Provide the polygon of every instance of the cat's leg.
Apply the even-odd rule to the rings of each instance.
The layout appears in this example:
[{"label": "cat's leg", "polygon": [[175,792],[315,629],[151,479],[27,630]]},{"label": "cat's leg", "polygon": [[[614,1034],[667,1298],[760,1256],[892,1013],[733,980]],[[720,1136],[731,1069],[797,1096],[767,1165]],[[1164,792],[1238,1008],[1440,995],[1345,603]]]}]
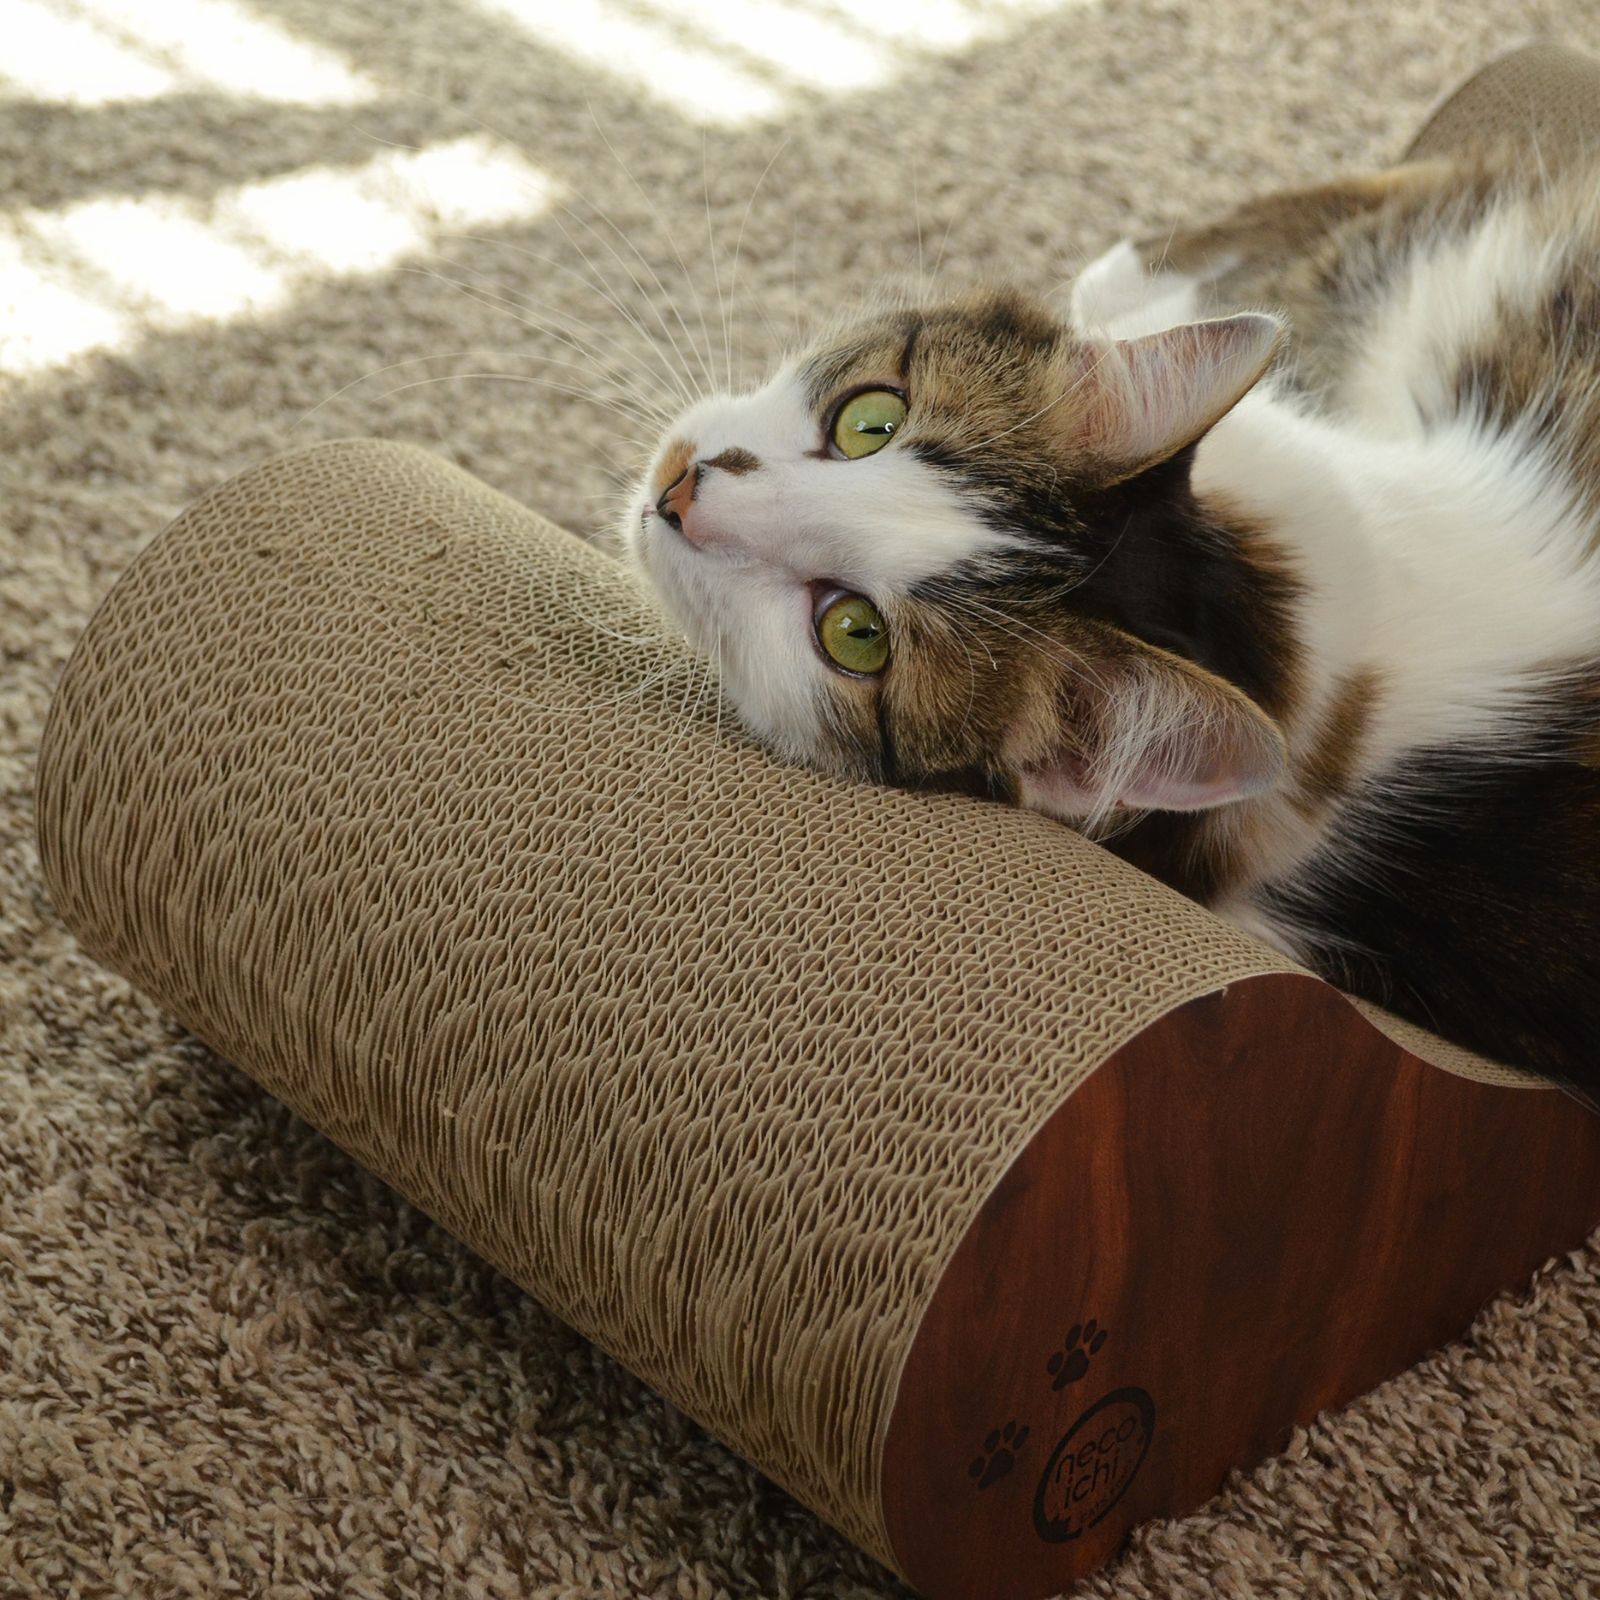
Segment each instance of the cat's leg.
[{"label": "cat's leg", "polygon": [[1384,207],[1424,201],[1453,170],[1443,162],[1421,162],[1250,201],[1222,219],[1119,243],[1084,269],[1074,284],[1070,300],[1073,325],[1081,332],[1134,338],[1258,299],[1272,297],[1278,276],[1288,264],[1316,253],[1343,224]]},{"label": "cat's leg", "polygon": [[1336,255],[1344,229],[1384,211],[1398,220],[1413,210],[1425,209],[1447,182],[1460,180],[1449,163],[1426,161],[1346,178],[1304,189],[1270,194],[1248,202],[1222,219],[1132,241],[1135,257],[1156,282],[1176,276],[1198,283],[1201,314],[1210,315],[1263,299],[1298,298],[1296,280],[1306,263]]},{"label": "cat's leg", "polygon": [[1313,251],[1342,224],[1387,206],[1430,197],[1455,170],[1447,163],[1430,160],[1336,180],[1301,190],[1283,191],[1251,200],[1221,219],[1132,241],[1140,263],[1153,273],[1174,273],[1212,281],[1250,261],[1278,261]]}]

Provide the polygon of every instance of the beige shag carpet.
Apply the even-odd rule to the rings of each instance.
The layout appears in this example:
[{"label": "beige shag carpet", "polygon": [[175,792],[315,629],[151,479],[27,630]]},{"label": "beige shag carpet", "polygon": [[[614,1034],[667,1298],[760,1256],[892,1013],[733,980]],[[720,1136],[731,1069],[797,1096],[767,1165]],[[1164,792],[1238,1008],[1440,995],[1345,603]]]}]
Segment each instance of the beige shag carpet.
[{"label": "beige shag carpet", "polygon": [[[1590,3],[1057,0],[0,0],[0,1521],[0,1597],[40,1597],[820,1597],[903,1595],[888,1577],[78,952],[42,896],[30,823],[31,765],[52,684],[95,601],[171,513],[222,477],[288,445],[354,432],[420,441],[580,531],[597,527],[642,430],[615,405],[666,403],[700,358],[759,366],[801,324],[918,265],[954,285],[997,269],[1046,288],[1119,234],[1397,151],[1444,88],[1535,30],[1600,47],[1600,9]],[[1600,1592],[1600,1257],[1593,1250],[1548,1269],[1528,1297],[1491,1307],[1464,1341],[1310,1431],[1187,1521],[1152,1528],[1080,1594],[1097,1597],[1578,1596]]]}]

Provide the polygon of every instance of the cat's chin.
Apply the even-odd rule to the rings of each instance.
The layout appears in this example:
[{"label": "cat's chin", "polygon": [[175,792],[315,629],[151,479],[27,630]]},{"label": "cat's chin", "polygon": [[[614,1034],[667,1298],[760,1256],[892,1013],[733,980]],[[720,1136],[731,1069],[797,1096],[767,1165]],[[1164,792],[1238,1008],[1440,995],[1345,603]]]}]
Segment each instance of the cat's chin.
[{"label": "cat's chin", "polygon": [[693,608],[689,605],[681,576],[674,569],[674,558],[663,535],[665,528],[649,506],[641,506],[625,517],[622,531],[625,563],[649,591],[664,614],[684,635],[692,649],[705,655],[711,647],[695,624]]},{"label": "cat's chin", "polygon": [[649,573],[645,562],[644,549],[649,536],[650,503],[641,494],[634,498],[616,521],[607,528],[600,544],[638,576],[649,581]]}]

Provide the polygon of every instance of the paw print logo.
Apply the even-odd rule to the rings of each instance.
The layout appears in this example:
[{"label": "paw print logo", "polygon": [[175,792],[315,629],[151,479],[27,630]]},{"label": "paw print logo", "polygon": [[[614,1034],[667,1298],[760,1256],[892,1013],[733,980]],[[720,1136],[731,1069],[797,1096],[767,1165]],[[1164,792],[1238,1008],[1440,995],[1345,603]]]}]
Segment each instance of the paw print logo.
[{"label": "paw print logo", "polygon": [[1025,1425],[1019,1427],[1015,1421],[1008,1421],[1003,1427],[990,1432],[983,1443],[982,1453],[974,1458],[969,1467],[969,1476],[976,1480],[978,1490],[987,1488],[1011,1471],[1030,1434],[1030,1428]]},{"label": "paw print logo", "polygon": [[1090,1360],[1102,1348],[1108,1336],[1106,1330],[1099,1329],[1095,1320],[1090,1318],[1086,1323],[1073,1326],[1068,1332],[1061,1348],[1049,1357],[1046,1368],[1053,1378],[1051,1389],[1058,1391],[1083,1377],[1089,1369]]}]

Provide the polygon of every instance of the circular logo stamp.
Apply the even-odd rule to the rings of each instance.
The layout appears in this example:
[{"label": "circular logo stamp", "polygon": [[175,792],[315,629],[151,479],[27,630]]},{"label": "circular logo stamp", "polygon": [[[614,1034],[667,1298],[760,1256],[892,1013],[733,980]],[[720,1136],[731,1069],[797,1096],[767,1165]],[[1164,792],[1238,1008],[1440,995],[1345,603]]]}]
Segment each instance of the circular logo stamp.
[{"label": "circular logo stamp", "polygon": [[1034,1502],[1034,1524],[1040,1538],[1050,1542],[1067,1542],[1077,1538],[1102,1520],[1123,1497],[1144,1460],[1154,1433],[1155,1407],[1151,1396],[1141,1388],[1127,1387],[1104,1396],[1081,1415],[1057,1445],[1040,1480]]}]

